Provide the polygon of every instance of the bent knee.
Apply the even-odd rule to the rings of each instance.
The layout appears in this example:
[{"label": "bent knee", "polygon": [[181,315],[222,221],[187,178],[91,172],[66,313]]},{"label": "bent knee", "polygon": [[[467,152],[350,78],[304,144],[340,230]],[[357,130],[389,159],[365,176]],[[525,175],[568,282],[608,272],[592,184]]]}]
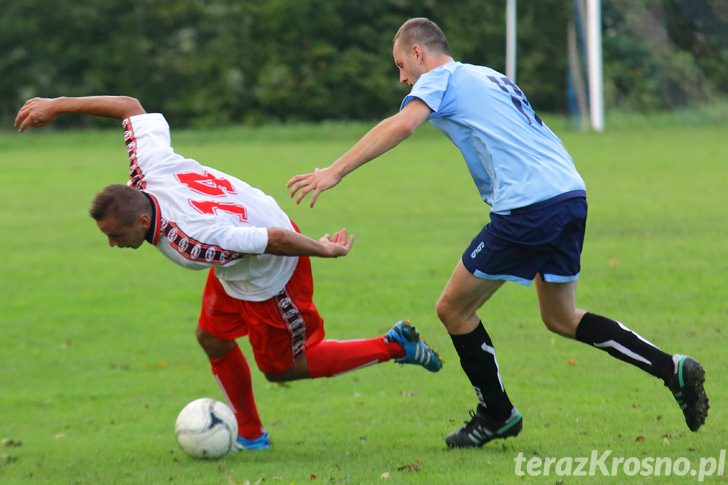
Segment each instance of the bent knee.
[{"label": "bent knee", "polygon": [[285,382],[300,379],[311,378],[308,369],[308,363],[304,354],[295,359],[291,366],[287,369],[280,372],[263,372],[266,379],[270,382]]},{"label": "bent knee", "polygon": [[547,329],[552,332],[565,337],[572,338],[574,337],[576,324],[570,320],[574,319],[562,318],[546,315],[542,315],[542,320]]},{"label": "bent knee", "polygon": [[222,341],[222,340],[215,336],[209,333],[203,329],[198,325],[195,331],[195,335],[198,342],[203,348],[207,348],[216,344]]},{"label": "bent knee", "polygon": [[282,372],[276,373],[263,373],[267,381],[277,383],[286,382],[309,377],[307,374],[305,375],[300,371],[294,368],[290,368]]},{"label": "bent knee", "polygon": [[561,328],[560,327],[558,319],[554,319],[554,318],[542,315],[541,319],[544,324],[549,331],[556,333],[558,333],[558,328]]},{"label": "bent knee", "polygon": [[435,309],[438,317],[442,323],[446,326],[448,325],[448,322],[457,321],[457,307],[444,297],[440,297],[436,303]]},{"label": "bent knee", "polygon": [[278,373],[274,374],[275,373],[264,373],[264,375],[267,381],[272,382],[285,382],[285,379],[282,378],[282,374]]},{"label": "bent knee", "polygon": [[195,335],[197,340],[200,345],[202,345],[205,340],[207,335],[210,335],[198,325],[195,330]]},{"label": "bent knee", "polygon": [[473,330],[479,319],[475,313],[461,307],[446,299],[441,297],[436,304],[436,312],[441,322],[449,333],[454,335],[458,334],[468,333]]},{"label": "bent knee", "polygon": [[195,331],[195,335],[198,342],[205,352],[210,358],[215,358],[222,357],[233,349],[236,345],[234,340],[224,340],[207,332],[198,325]]}]

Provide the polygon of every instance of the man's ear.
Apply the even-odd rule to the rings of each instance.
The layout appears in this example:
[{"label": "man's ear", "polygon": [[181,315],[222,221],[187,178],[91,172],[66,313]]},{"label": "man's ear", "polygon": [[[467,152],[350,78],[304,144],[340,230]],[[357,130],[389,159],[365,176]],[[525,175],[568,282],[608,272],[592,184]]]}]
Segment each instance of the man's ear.
[{"label": "man's ear", "polygon": [[141,213],[138,217],[138,223],[146,230],[148,230],[151,225],[151,217],[149,214],[145,213]]},{"label": "man's ear", "polygon": [[419,44],[413,44],[411,48],[412,50],[412,54],[414,55],[418,62],[423,62],[424,52],[423,47]]}]

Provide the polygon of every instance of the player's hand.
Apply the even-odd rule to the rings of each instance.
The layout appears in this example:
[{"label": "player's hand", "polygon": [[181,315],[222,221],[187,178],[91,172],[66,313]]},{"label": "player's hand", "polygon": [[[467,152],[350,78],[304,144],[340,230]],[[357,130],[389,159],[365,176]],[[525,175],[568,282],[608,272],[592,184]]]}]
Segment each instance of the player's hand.
[{"label": "player's hand", "polygon": [[319,242],[326,246],[330,253],[329,257],[338,257],[347,255],[352,247],[354,238],[353,235],[347,235],[347,231],[345,228],[331,235],[327,234],[320,238]]},{"label": "player's hand", "polygon": [[27,101],[19,111],[15,120],[14,126],[18,128],[18,132],[22,133],[27,127],[39,128],[48,124],[56,118],[57,114],[53,107],[53,99],[45,98],[34,98]]},{"label": "player's hand", "polygon": [[314,172],[295,176],[287,182],[286,187],[290,189],[290,198],[296,197],[296,204],[299,204],[309,192],[312,192],[310,200],[310,207],[313,207],[320,193],[338,184],[342,177],[331,167],[321,169],[316,169]]}]

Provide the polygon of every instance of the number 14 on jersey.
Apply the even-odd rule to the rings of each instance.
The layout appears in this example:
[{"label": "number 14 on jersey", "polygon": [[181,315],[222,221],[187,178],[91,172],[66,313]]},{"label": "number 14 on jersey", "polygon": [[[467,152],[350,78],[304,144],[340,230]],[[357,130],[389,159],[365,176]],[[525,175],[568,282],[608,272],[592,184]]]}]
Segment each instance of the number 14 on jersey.
[{"label": "number 14 on jersey", "polygon": [[[174,175],[178,181],[198,193],[212,197],[223,197],[227,195],[236,193],[234,188],[231,182],[225,178],[217,177],[207,172],[200,173],[192,172],[185,172]],[[247,213],[246,208],[238,204],[226,202],[220,202],[213,200],[191,200],[187,200],[193,208],[204,214],[216,214],[220,212],[225,212],[237,215],[242,223],[247,221]]]}]

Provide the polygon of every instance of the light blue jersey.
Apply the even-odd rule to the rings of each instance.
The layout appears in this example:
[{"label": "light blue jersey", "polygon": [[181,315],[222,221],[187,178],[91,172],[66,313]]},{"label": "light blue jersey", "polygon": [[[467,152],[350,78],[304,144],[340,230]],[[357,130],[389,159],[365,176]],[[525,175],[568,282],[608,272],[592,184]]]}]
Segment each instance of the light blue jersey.
[{"label": "light blue jersey", "polygon": [[512,209],[520,208],[571,192],[584,194],[585,184],[575,168],[573,161],[557,137],[535,113],[521,90],[504,75],[490,68],[455,62],[450,62],[422,75],[402,103],[401,110],[414,98],[422,100],[433,112],[429,118],[430,122],[449,137],[462,153],[483,200],[492,207],[494,213],[509,214]]}]

